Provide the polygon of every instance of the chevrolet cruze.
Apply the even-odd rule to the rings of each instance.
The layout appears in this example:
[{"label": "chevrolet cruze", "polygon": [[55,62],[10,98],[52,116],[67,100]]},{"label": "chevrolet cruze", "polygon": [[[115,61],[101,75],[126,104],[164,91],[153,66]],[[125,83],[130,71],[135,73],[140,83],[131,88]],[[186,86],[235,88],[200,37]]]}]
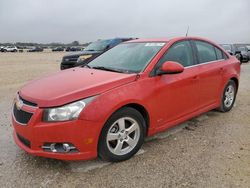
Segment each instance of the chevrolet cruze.
[{"label": "chevrolet cruze", "polygon": [[218,45],[208,40],[194,37],[182,37],[170,39],[138,39],[123,43],[106,52],[92,61],[86,67],[79,67],[61,71],[46,77],[32,81],[18,91],[13,105],[12,118],[15,142],[24,150],[33,155],[66,160],[85,160],[99,157],[104,160],[111,161],[122,161],[130,158],[140,149],[146,136],[150,136],[176,125],[193,117],[213,109],[218,109],[223,112],[230,111],[234,104],[239,84],[240,63],[235,57],[230,55]]}]

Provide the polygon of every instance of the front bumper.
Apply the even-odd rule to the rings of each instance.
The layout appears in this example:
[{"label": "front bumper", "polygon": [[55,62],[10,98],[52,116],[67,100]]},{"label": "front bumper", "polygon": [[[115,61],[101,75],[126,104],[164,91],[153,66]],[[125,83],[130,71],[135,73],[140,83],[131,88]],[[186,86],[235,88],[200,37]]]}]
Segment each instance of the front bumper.
[{"label": "front bumper", "polygon": [[[97,148],[99,135],[101,131],[100,123],[91,121],[81,120],[68,121],[64,122],[49,123],[41,121],[42,117],[42,109],[37,108],[34,113],[32,117],[27,125],[23,125],[17,122],[13,115],[12,118],[12,122],[14,129],[13,137],[18,146],[24,150],[28,153],[33,155],[64,160],[87,160],[92,159],[97,157]],[[64,153],[50,152],[46,151],[41,147],[46,143],[65,143],[65,142],[74,144],[73,145],[77,148],[77,152],[68,153]]]},{"label": "front bumper", "polygon": [[61,71],[62,70],[71,68],[75,67],[75,64],[77,63],[71,63],[67,64],[63,62],[62,62],[60,66]]}]

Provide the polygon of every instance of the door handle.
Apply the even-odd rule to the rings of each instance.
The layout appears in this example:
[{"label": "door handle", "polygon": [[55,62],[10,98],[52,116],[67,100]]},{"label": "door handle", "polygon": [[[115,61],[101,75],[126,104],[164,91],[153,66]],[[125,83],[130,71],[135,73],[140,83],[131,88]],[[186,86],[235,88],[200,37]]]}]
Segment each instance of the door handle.
[{"label": "door handle", "polygon": [[223,74],[224,69],[222,66],[219,70],[221,74],[222,72]]},{"label": "door handle", "polygon": [[198,80],[199,77],[197,75],[193,77],[193,80]]},{"label": "door handle", "polygon": [[195,77],[194,75],[191,79],[191,82],[197,82],[199,78],[197,75]]}]

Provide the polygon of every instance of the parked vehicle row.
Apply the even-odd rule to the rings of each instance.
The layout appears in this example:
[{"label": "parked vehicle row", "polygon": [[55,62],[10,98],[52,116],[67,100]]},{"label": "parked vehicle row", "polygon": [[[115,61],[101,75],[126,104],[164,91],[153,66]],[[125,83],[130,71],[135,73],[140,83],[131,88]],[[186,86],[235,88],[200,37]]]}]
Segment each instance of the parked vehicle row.
[{"label": "parked vehicle row", "polygon": [[[52,52],[61,51],[73,52],[80,51],[84,49],[83,47],[79,47],[75,46],[65,48],[65,47],[60,46],[58,47],[51,48],[51,50]],[[23,49],[21,49],[15,46],[9,46],[3,47],[5,46],[0,46],[0,52],[23,52]],[[44,51],[44,48],[39,46],[36,46],[32,47],[28,47],[27,53],[28,52],[40,52]]]},{"label": "parked vehicle row", "polygon": [[28,50],[27,52],[42,52],[44,49],[40,47],[36,46],[38,47],[34,47]]},{"label": "parked vehicle row", "polygon": [[77,46],[70,46],[72,47],[68,47],[64,50],[67,52],[75,52],[83,50],[84,48]]},{"label": "parked vehicle row", "polygon": [[240,70],[240,62],[236,57],[232,56],[221,47],[213,42],[205,39],[194,37],[180,37],[171,39],[142,39],[130,40],[112,47],[110,41],[99,41],[88,46],[85,51],[88,56],[93,52],[102,52],[85,66],[78,67],[62,71],[28,83],[19,90],[14,100],[12,115],[12,122],[14,129],[14,139],[18,146],[30,154],[40,156],[65,160],[86,160],[98,157],[104,160],[117,162],[127,160],[137,153],[144,142],[144,138],[170,128],[182,122],[213,109],[217,109],[222,112],[229,112],[234,105],[239,84]]},{"label": "parked vehicle row", "polygon": [[241,45],[241,46],[234,44],[221,44],[221,45],[230,55],[234,55],[235,56],[242,62],[248,62],[250,59],[250,48],[246,48],[248,47],[246,46]]},{"label": "parked vehicle row", "polygon": [[54,47],[56,48],[52,48],[53,53],[54,52],[56,52],[59,51],[57,52],[64,51],[64,48],[62,47]]}]

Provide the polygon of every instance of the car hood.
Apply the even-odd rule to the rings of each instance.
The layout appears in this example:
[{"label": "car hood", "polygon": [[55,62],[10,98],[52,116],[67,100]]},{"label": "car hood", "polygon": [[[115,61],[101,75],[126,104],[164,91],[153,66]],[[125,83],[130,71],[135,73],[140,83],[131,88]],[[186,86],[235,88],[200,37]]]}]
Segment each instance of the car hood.
[{"label": "car hood", "polygon": [[103,52],[101,51],[84,51],[84,50],[80,52],[72,52],[68,54],[67,54],[63,57],[67,57],[78,56],[84,55],[95,54]]},{"label": "car hood", "polygon": [[35,103],[40,107],[50,107],[59,106],[91,96],[97,95],[116,87],[135,81],[136,77],[136,74],[126,74],[107,71],[91,69],[87,68],[75,68],[58,72],[52,75],[47,76],[43,78],[35,80],[25,85],[19,92],[20,96],[26,100]]}]

